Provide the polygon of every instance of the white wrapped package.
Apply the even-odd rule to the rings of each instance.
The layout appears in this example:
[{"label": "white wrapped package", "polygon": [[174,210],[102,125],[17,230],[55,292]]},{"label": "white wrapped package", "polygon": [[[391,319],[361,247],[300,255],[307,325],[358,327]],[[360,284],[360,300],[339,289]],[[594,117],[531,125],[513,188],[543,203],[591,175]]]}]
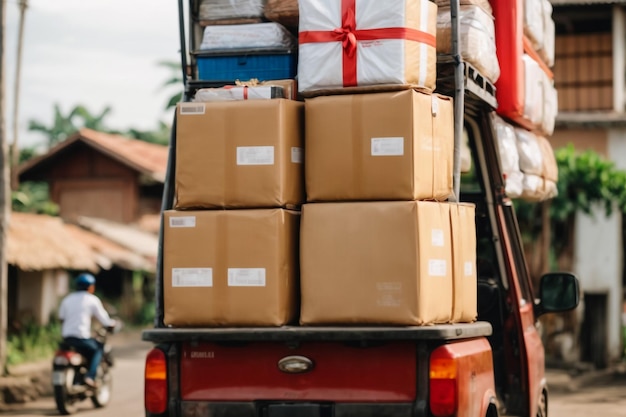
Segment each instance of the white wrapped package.
[{"label": "white wrapped package", "polygon": [[554,86],[554,82],[542,71],[543,78],[542,81],[543,95],[544,99],[543,104],[542,121],[539,129],[547,136],[551,136],[554,132],[556,118],[558,114],[558,98],[557,91]]},{"label": "white wrapped package", "polygon": [[[465,5],[460,7],[459,17],[460,21],[460,40],[459,45],[463,59],[470,63],[482,74],[495,84],[500,75],[500,68],[496,52],[494,17],[477,5]],[[437,20],[437,53],[451,53],[451,19],[450,8],[439,8]]]},{"label": "white wrapped package", "polygon": [[524,115],[533,125],[538,126],[542,123],[544,107],[544,78],[545,74],[537,62],[525,53],[522,59],[524,64],[524,86],[525,90],[524,99]]},{"label": "white wrapped package", "polygon": [[544,15],[543,0],[524,0],[524,9],[523,30],[524,34],[528,37],[534,49],[537,50],[542,47],[544,40],[544,20],[543,13]]},{"label": "white wrapped package", "polygon": [[497,140],[498,148],[502,170],[505,180],[506,192],[509,197],[514,198],[520,197],[522,193],[522,186],[523,174],[520,169],[519,158],[515,128],[494,113],[492,116]]},{"label": "white wrapped package", "polygon": [[544,21],[543,26],[544,35],[542,44],[538,51],[539,55],[548,67],[553,67],[555,62],[555,23],[552,16],[553,11],[553,7],[549,0],[542,0],[543,10],[543,17]]},{"label": "white wrapped package", "polygon": [[537,136],[537,141],[542,153],[542,177],[547,181],[558,182],[558,166],[552,146],[546,138],[541,136]]},{"label": "white wrapped package", "polygon": [[281,86],[256,86],[252,87],[244,86],[227,86],[219,88],[211,88],[199,89],[196,93],[192,101],[197,102],[231,101],[244,100],[258,100],[278,98],[284,98],[284,92]]},{"label": "white wrapped package", "polygon": [[239,19],[251,19],[249,18],[259,19],[263,17],[266,0],[202,0],[200,4],[198,16],[201,21],[213,21]]},{"label": "white wrapped package", "polygon": [[347,87],[387,85],[409,85],[434,91],[436,79],[436,4],[426,0],[300,0],[299,44],[299,60],[298,67],[299,91],[332,90]]},{"label": "white wrapped package", "polygon": [[296,38],[284,27],[277,23],[270,22],[266,23],[243,24],[237,25],[211,25],[205,27],[200,48],[203,51],[219,51],[235,49],[273,49],[286,50],[293,49],[297,44]]},{"label": "white wrapped package", "polygon": [[515,128],[519,158],[519,169],[526,174],[541,176],[543,173],[543,164],[542,151],[538,142],[537,137],[534,133],[521,128]]},{"label": "white wrapped package", "polygon": [[545,183],[544,179],[540,176],[531,174],[524,174],[523,183],[523,187],[522,198],[529,201],[541,201],[546,199],[547,193],[545,189]]}]

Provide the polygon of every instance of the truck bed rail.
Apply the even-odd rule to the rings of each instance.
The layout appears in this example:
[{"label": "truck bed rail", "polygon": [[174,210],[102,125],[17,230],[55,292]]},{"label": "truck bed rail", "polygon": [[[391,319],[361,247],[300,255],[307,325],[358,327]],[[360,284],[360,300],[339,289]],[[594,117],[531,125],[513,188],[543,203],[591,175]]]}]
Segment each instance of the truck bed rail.
[{"label": "truck bed rail", "polygon": [[245,328],[161,328],[144,330],[142,334],[142,340],[155,343],[204,341],[217,342],[268,341],[341,341],[402,340],[453,340],[487,336],[491,335],[492,329],[491,324],[487,322],[422,326],[392,327],[386,326],[330,327],[286,326],[274,328],[255,327]]}]

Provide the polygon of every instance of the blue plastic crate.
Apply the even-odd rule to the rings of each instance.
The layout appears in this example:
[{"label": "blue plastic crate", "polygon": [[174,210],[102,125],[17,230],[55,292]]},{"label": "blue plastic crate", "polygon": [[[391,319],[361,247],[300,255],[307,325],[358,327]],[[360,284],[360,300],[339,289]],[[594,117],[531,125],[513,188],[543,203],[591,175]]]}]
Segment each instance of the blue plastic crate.
[{"label": "blue plastic crate", "polygon": [[295,78],[297,71],[297,53],[290,51],[269,51],[265,52],[249,51],[240,51],[236,52],[202,52],[196,54],[197,67],[199,80],[214,81],[247,80],[255,78],[261,81]]}]

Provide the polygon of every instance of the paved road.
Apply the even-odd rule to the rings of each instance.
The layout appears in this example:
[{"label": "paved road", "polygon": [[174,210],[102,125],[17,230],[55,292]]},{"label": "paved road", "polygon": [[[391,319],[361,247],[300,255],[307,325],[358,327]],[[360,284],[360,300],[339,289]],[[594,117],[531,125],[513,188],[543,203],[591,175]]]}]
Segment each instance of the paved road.
[{"label": "paved road", "polygon": [[[80,405],[77,414],[92,417],[124,417],[128,416],[139,417],[144,415],[143,400],[144,382],[143,384],[144,358],[151,345],[140,341],[137,335],[137,341],[133,340],[123,346],[115,347],[115,356],[116,362],[113,371],[113,396],[111,402],[107,407],[100,409],[95,409],[90,400],[83,401]],[[22,405],[14,405],[7,410],[3,410],[0,415],[7,416],[33,417],[58,415],[53,398],[44,398],[34,402]]]},{"label": "paved road", "polygon": [[626,417],[626,376],[622,375],[617,377],[603,379],[599,382],[589,382],[589,384],[582,384],[576,391],[569,393],[561,393],[557,392],[552,394],[549,401],[549,417],[591,417],[595,416],[610,417]]}]

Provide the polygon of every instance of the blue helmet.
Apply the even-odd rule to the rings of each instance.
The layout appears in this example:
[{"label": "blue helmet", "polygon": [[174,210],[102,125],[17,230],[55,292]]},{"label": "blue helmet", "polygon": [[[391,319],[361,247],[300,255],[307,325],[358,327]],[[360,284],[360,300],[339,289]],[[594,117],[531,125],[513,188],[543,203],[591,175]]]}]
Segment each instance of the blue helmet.
[{"label": "blue helmet", "polygon": [[95,277],[91,274],[87,273],[81,273],[75,280],[75,284],[77,289],[80,290],[84,290],[88,289],[89,286],[93,285],[97,282],[96,281]]}]

